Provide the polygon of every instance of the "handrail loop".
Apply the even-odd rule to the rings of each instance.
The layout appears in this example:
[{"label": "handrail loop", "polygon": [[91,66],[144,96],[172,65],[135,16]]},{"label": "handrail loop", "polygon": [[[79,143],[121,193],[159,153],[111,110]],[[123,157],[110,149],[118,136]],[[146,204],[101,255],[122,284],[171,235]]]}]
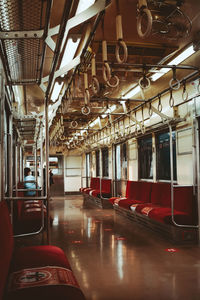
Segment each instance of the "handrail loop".
[{"label": "handrail loop", "polygon": [[[121,64],[126,62],[128,57],[128,50],[126,44],[122,39],[118,39],[115,50],[115,54],[116,56],[117,62]],[[120,54],[120,48],[124,49],[123,50],[123,56],[121,59]]]},{"label": "handrail loop", "polygon": [[100,89],[99,81],[98,80],[96,76],[96,67],[95,56],[93,56],[91,62],[92,79],[92,85],[91,83],[92,90],[95,95],[99,93]]},{"label": "handrail loop", "polygon": [[89,106],[85,106],[81,108],[81,111],[83,115],[87,115],[90,114],[90,107]]},{"label": "handrail loop", "polygon": [[176,67],[173,67],[172,72],[173,70],[173,77],[169,82],[169,84],[170,88],[174,90],[178,90],[180,87],[180,82],[176,77]]},{"label": "handrail loop", "polygon": [[151,107],[151,103],[149,103],[149,107],[148,111],[150,118],[152,116],[153,112]]},{"label": "handrail loop", "polygon": [[[124,63],[127,61],[128,55],[128,50],[126,44],[123,39],[122,19],[122,15],[120,13],[119,0],[116,0],[116,36],[117,42],[115,50],[115,54],[117,62],[120,64]],[[120,48],[124,49],[123,50],[123,54],[121,59],[120,55]]]},{"label": "handrail loop", "polygon": [[[109,81],[106,82],[109,87],[114,88],[118,86],[119,84],[119,80],[118,76],[113,73],[112,73]],[[113,81],[114,81],[114,83],[110,82]]]},{"label": "handrail loop", "polygon": [[161,94],[159,94],[158,97],[159,101],[158,102],[158,108],[157,108],[160,113],[162,110],[161,98]]},{"label": "handrail loop", "polygon": [[146,76],[145,71],[143,75],[141,78],[140,77],[138,84],[139,82],[139,86],[143,89],[148,89],[150,87],[151,83],[149,78],[147,77]]},{"label": "handrail loop", "polygon": [[186,89],[186,81],[184,81],[183,84],[183,88],[182,97],[183,101],[187,101],[188,99],[188,93]]},{"label": "handrail loop", "polygon": [[172,108],[174,105],[174,100],[172,90],[171,88],[170,93],[169,106]]},{"label": "handrail loop", "polygon": [[76,128],[78,126],[78,122],[75,120],[74,119],[71,123],[71,127],[74,128]]},{"label": "handrail loop", "polygon": [[[145,0],[140,0],[138,1],[138,5],[137,12],[138,10],[137,23],[137,29],[138,35],[142,38],[148,37],[150,35],[152,28],[153,20],[151,12],[148,8],[147,5],[147,1]],[[142,23],[144,19],[144,16],[146,20],[147,18],[147,23],[145,31],[143,31],[143,28]]]},{"label": "handrail loop", "polygon": [[103,40],[102,43],[102,51],[103,65],[102,70],[103,74],[103,78],[105,82],[109,81],[111,77],[111,71],[110,67],[108,63],[107,54],[107,44],[106,40]]},{"label": "handrail loop", "polygon": [[91,85],[93,93],[96,94],[98,94],[100,90],[100,87],[99,82],[96,76],[92,76],[92,85]]}]

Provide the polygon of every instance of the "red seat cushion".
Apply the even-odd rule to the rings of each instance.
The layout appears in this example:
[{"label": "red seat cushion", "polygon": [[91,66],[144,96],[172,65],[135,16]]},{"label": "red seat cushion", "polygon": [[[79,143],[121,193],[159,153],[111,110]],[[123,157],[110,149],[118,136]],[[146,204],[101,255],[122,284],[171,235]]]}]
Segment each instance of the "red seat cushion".
[{"label": "red seat cushion", "polygon": [[[91,190],[89,193],[91,196],[96,197],[100,197],[100,190]],[[112,195],[106,191],[102,190],[101,193],[102,197],[108,198]]]},{"label": "red seat cushion", "polygon": [[113,202],[117,199],[120,199],[120,197],[111,197],[110,199],[109,197],[109,202],[113,204],[115,203]]},{"label": "red seat cushion", "polygon": [[[35,246],[22,248],[17,251],[14,256],[14,260],[12,266],[12,272],[20,272],[18,271],[26,272],[23,270],[27,269],[35,274],[39,272],[43,274],[43,270],[48,270],[53,268],[53,270],[58,269],[58,284],[53,284],[49,281],[48,285],[43,285],[42,280],[37,283],[33,286],[28,284],[26,288],[15,289],[10,290],[7,295],[6,300],[22,300],[49,299],[51,300],[56,299],[63,300],[67,299],[78,300],[84,300],[85,298],[82,292],[79,287],[77,282],[72,272],[69,262],[66,257],[62,249],[55,246],[48,246]],[[67,272],[64,277],[63,272]],[[11,278],[15,273],[11,273]],[[70,284],[65,284],[67,280]],[[9,282],[16,282],[13,280]],[[61,269],[56,268],[60,267]]]},{"label": "red seat cushion", "polygon": [[130,206],[134,204],[141,204],[141,201],[131,200],[127,200],[129,199],[125,200],[120,200],[118,203],[119,206],[126,209],[130,209]]},{"label": "red seat cushion", "polygon": [[[153,219],[162,223],[168,224],[172,224],[173,225],[171,214],[171,208],[165,207],[159,207],[151,210],[148,215],[149,218]],[[193,223],[192,216],[189,216],[187,213],[175,210],[174,211],[174,218],[176,223],[182,225],[189,225]]]},{"label": "red seat cushion", "polygon": [[145,203],[137,205],[136,210],[135,208],[136,212],[143,214],[142,211],[145,207],[153,207],[151,208],[156,207],[157,207],[157,205],[152,203]]}]

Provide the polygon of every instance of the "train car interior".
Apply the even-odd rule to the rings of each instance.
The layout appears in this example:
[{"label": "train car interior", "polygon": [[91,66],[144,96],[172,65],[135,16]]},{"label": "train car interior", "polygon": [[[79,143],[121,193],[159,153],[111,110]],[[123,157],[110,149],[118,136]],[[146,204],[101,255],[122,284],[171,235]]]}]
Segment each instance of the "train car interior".
[{"label": "train car interior", "polygon": [[200,129],[200,0],[0,0],[0,91],[1,95],[0,148],[0,300],[46,299],[93,300],[200,300],[200,292]]}]

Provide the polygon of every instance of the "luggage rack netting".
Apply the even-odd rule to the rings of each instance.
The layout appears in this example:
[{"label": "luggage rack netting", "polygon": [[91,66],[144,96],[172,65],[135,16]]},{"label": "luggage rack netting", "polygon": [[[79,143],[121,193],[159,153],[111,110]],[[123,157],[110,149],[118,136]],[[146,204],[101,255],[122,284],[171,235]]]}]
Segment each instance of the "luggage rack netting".
[{"label": "luggage rack netting", "polygon": [[16,32],[16,38],[9,39],[2,39],[2,42],[7,59],[8,66],[10,71],[11,79],[12,83],[18,83],[37,82],[39,79],[39,71],[41,60],[41,53],[42,45],[43,41],[38,38],[18,38],[17,35],[22,31],[37,31],[44,28],[45,24],[45,20],[46,6],[45,2],[38,0],[17,0],[2,0],[0,3],[0,32],[6,32],[9,36],[9,32]]}]

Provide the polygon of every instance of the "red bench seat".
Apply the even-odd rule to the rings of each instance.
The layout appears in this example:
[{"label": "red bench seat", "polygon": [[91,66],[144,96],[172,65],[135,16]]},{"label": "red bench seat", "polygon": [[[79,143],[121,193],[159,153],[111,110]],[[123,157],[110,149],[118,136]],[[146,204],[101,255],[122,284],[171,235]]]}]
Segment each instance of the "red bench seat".
[{"label": "red bench seat", "polygon": [[140,203],[144,203],[149,201],[150,200],[151,188],[152,184],[151,182],[137,181],[127,181],[126,192],[126,197],[115,198],[115,197],[109,199],[109,200],[112,204],[116,204],[127,209],[129,209],[132,204]]},{"label": "red bench seat", "polygon": [[[75,278],[68,261],[64,253],[60,248],[53,246],[41,246],[25,247],[17,250],[13,256],[13,239],[12,228],[8,208],[5,202],[0,202],[0,271],[0,299],[9,300],[23,300],[48,299],[52,300],[57,298],[61,300],[67,299],[78,300],[84,300],[85,298]],[[6,283],[8,284],[6,288]]]},{"label": "red bench seat", "polygon": [[110,198],[111,194],[111,179],[101,179],[101,192],[100,189],[100,185],[99,188],[94,189],[89,192],[89,195],[95,197],[100,197],[100,195],[105,198]]}]

